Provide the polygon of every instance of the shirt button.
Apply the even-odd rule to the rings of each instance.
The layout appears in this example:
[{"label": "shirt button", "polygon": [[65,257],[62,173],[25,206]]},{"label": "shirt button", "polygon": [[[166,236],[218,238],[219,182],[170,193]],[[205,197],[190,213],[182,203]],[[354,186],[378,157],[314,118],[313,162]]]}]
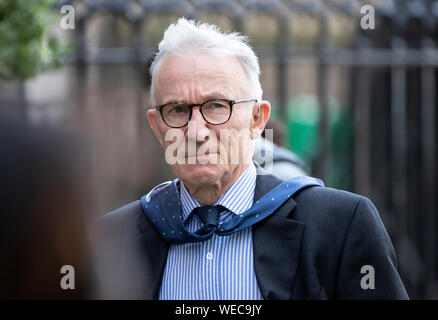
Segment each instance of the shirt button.
[{"label": "shirt button", "polygon": [[213,253],[212,252],[208,252],[206,255],[206,257],[208,260],[212,260],[213,258]]}]

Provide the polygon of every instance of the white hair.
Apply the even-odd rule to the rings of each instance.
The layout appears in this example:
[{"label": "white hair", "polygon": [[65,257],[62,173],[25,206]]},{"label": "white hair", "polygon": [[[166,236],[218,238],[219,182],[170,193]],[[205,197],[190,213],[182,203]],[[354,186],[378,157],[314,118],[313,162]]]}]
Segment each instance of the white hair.
[{"label": "white hair", "polygon": [[248,90],[249,98],[254,98],[261,102],[262,96],[262,88],[259,80],[260,70],[258,59],[256,55],[248,43],[248,38],[236,32],[232,33],[224,33],[215,25],[197,22],[183,18],[180,18],[175,24],[171,24],[164,33],[164,36],[158,47],[158,51],[155,56],[150,69],[152,79],[151,84],[151,100],[153,105],[156,104],[155,89],[155,81],[157,77],[159,69],[165,57],[171,54],[179,54],[187,49],[195,49],[217,53],[229,54],[238,58],[242,64],[248,78]]}]

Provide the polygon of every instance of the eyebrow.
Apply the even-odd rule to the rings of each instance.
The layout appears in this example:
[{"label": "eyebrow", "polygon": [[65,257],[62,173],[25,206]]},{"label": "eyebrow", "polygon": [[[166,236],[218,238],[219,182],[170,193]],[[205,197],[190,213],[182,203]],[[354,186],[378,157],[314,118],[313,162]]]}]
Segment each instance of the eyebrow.
[{"label": "eyebrow", "polygon": [[205,99],[204,101],[211,99],[219,98],[222,99],[229,99],[229,97],[226,97],[224,94],[217,91],[218,92],[212,92],[202,97]]},{"label": "eyebrow", "polygon": [[[213,99],[230,99],[224,96],[226,95],[218,92],[212,92],[202,96],[203,98],[201,102],[200,103]],[[189,102],[182,100],[173,100],[173,99],[169,101],[161,104],[159,105],[163,105],[171,103],[180,103],[189,104],[194,104],[191,102],[189,103]]]}]

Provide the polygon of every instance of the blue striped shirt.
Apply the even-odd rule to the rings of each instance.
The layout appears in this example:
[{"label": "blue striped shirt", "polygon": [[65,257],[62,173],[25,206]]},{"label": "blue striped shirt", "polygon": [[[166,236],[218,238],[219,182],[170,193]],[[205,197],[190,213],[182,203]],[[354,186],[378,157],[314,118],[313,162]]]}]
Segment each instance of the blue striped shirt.
[{"label": "blue striped shirt", "polygon": [[[203,242],[174,245],[170,246],[164,273],[159,298],[162,300],[183,299],[210,300],[237,300],[241,299],[250,300],[263,299],[257,283],[254,269],[253,254],[252,232],[251,227],[227,236],[220,236],[215,234],[209,239]],[[234,215],[241,214],[252,206],[256,179],[256,169],[252,162],[238,179],[219,199],[215,204],[224,206],[228,211],[222,212],[219,219],[219,226]],[[203,226],[197,216],[191,213],[194,208],[201,206],[190,194],[182,182],[180,185],[180,195],[182,207],[182,214],[186,228],[192,233]]]}]

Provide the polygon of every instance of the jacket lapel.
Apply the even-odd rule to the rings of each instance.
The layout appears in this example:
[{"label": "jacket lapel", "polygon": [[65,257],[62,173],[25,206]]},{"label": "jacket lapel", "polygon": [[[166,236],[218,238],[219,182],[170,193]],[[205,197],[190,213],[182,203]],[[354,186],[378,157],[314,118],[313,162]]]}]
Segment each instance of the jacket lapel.
[{"label": "jacket lapel", "polygon": [[[288,218],[289,213],[295,208],[296,203],[292,197],[273,214],[266,219],[254,225],[252,230],[253,237],[254,266],[258,284],[262,294],[265,299],[287,300],[291,298],[298,265],[298,261],[304,227],[303,223]],[[271,175],[267,175],[259,166],[257,169],[258,173],[254,198],[255,202],[283,181]]]}]

